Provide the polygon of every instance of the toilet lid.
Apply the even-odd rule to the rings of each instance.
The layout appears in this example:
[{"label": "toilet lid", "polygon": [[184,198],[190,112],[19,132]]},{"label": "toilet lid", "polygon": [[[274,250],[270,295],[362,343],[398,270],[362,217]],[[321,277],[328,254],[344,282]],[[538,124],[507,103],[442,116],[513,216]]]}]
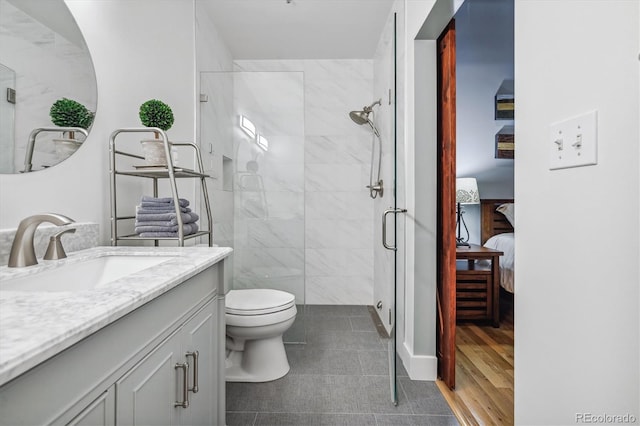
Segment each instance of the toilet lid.
[{"label": "toilet lid", "polygon": [[237,315],[256,315],[267,314],[284,310],[294,306],[295,302],[295,296],[289,293],[283,291],[270,289],[243,289],[241,290],[232,290],[228,292],[225,299],[226,313]]}]

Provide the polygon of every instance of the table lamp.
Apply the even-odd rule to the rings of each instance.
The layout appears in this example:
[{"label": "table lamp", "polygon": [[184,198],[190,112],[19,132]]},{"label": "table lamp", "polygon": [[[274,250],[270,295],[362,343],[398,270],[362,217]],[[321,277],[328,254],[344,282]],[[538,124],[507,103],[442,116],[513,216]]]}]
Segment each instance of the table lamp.
[{"label": "table lamp", "polygon": [[[461,208],[461,204],[479,204],[480,200],[476,178],[456,178],[456,199],[457,207],[456,211],[457,215],[456,222],[457,230],[456,247],[465,246],[470,247],[468,242],[469,238],[469,232],[463,217],[463,212]],[[463,225],[466,232],[466,238],[463,239],[461,235],[461,229]]]}]

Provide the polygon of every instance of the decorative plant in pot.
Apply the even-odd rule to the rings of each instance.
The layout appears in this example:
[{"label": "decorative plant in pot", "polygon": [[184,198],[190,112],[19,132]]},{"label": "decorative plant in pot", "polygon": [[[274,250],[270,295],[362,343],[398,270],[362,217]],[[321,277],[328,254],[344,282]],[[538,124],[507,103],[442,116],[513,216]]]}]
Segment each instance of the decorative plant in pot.
[{"label": "decorative plant in pot", "polygon": [[[142,124],[146,127],[154,127],[159,128],[165,132],[170,129],[174,122],[174,116],[170,107],[165,103],[156,99],[152,99],[145,102],[140,106],[139,115]],[[167,160],[163,141],[160,137],[159,133],[155,131],[155,139],[141,141],[147,165],[156,166],[167,166]]]},{"label": "decorative plant in pot", "polygon": [[[77,101],[66,98],[61,98],[52,104],[49,115],[52,121],[56,126],[65,127],[73,127],[87,129],[91,126],[94,118],[94,113],[90,111],[83,105]],[[75,131],[63,131],[63,139],[53,139],[56,148],[56,152],[61,159],[65,159],[78,149],[82,143],[76,139]]]}]

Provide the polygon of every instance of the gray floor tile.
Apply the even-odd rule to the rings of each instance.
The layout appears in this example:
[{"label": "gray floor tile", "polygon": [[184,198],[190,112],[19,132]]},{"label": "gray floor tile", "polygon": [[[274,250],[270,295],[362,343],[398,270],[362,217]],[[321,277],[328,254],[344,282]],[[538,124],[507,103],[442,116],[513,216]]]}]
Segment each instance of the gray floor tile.
[{"label": "gray floor tile", "polygon": [[379,414],[412,414],[411,408],[407,399],[401,398],[396,407],[391,403],[390,388],[390,384],[388,376],[362,376],[360,377],[354,377],[349,384],[345,384],[349,391],[353,393],[358,400],[358,407],[361,412]]},{"label": "gray floor tile", "polygon": [[[389,356],[388,351],[358,351],[358,357],[364,375],[380,375],[387,376],[389,373]],[[398,356],[397,363],[397,377],[408,377],[408,373],[406,371],[400,358]]]},{"label": "gray floor tile", "polygon": [[306,342],[306,335],[305,324],[303,320],[297,317],[294,324],[287,330],[283,336],[284,343],[293,343],[293,344]]},{"label": "gray floor tile", "polygon": [[383,415],[375,414],[377,425],[382,426],[384,425],[395,426],[458,426],[459,424],[457,420],[454,416],[441,416],[419,415]]},{"label": "gray floor tile", "polygon": [[339,317],[311,317],[307,318],[306,328],[308,332],[327,331],[331,331],[335,330],[342,331],[353,331],[350,320],[350,317],[347,316],[343,317],[337,316]]},{"label": "gray floor tile", "polygon": [[305,425],[316,426],[314,425],[339,426],[368,426],[375,425],[375,419],[373,414],[341,414],[319,413],[259,413],[255,425],[293,425],[298,426]]},{"label": "gray floor tile", "polygon": [[413,381],[408,378],[399,378],[399,382],[408,398],[414,414],[445,415],[453,415],[452,411],[442,395],[435,382],[427,381]]},{"label": "gray floor tile", "polygon": [[309,316],[327,316],[331,317],[340,316],[370,316],[367,306],[363,305],[306,305],[306,314]]},{"label": "gray floor tile", "polygon": [[447,404],[434,382],[411,381],[400,360],[398,364],[399,386],[399,406],[394,406],[390,400],[387,347],[389,340],[378,335],[366,306],[332,306],[312,305],[305,308],[306,317],[299,317],[294,325],[298,333],[302,332],[306,337],[306,344],[285,346],[291,367],[289,374],[278,380],[265,383],[227,383],[227,421],[229,425],[271,424],[276,425],[442,425],[457,424]]},{"label": "gray floor tile", "polygon": [[262,383],[227,383],[227,411],[282,412],[336,412],[332,408],[332,396],[330,387],[324,384],[329,376],[309,375],[289,375],[274,381]]},{"label": "gray floor tile", "polygon": [[362,375],[361,364],[358,359],[358,352],[351,350],[335,350],[315,349],[307,345],[287,345],[286,350],[291,370],[288,374],[309,374],[332,375]]},{"label": "gray floor tile", "polygon": [[381,350],[376,351],[358,351],[358,358],[363,372],[367,375],[374,375],[387,376],[389,371],[388,355],[387,351]]},{"label": "gray floor tile", "polygon": [[256,417],[258,413],[254,412],[226,412],[226,426],[251,426],[255,424]]},{"label": "gray floor tile", "polygon": [[351,323],[351,329],[355,331],[376,331],[376,328],[372,318],[369,316],[366,317],[362,316],[356,316],[358,317],[351,316],[349,319]]},{"label": "gray floor tile", "polygon": [[384,350],[386,347],[386,339],[380,338],[376,332],[357,332],[337,330],[316,331],[312,330],[308,330],[307,335],[307,345],[316,347],[320,347],[324,349],[339,349],[362,350]]}]

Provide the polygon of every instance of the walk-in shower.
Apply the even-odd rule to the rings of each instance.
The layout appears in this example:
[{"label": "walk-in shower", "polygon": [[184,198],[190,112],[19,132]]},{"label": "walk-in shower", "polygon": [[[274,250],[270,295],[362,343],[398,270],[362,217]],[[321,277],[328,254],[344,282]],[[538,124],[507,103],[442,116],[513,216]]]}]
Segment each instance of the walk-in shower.
[{"label": "walk-in shower", "polygon": [[[379,131],[372,120],[374,115],[373,108],[376,105],[381,105],[381,98],[370,105],[363,107],[363,110],[359,111],[351,111],[349,114],[350,117],[356,124],[361,125],[368,124],[371,128],[373,133],[372,142],[371,164],[370,171],[370,179],[368,187],[370,191],[370,196],[375,199],[378,195],[382,198],[383,194],[383,182],[380,178],[381,166],[381,159],[382,151],[381,147],[382,143]],[[374,180],[375,146],[376,137],[378,141],[378,159],[376,179]]]}]

